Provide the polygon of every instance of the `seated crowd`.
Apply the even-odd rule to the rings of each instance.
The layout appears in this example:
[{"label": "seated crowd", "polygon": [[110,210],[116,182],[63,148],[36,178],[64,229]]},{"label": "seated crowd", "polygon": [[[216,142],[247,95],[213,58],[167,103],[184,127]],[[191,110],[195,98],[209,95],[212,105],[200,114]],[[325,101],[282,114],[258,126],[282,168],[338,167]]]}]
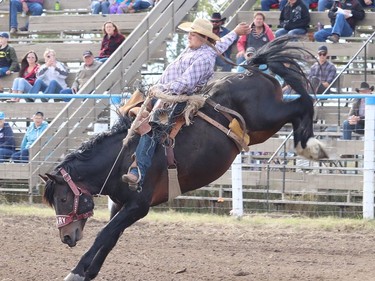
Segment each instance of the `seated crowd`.
[{"label": "seated crowd", "polygon": [[[23,93],[66,94],[76,94],[116,49],[121,45],[125,38],[113,22],[108,21],[103,24],[103,37],[100,52],[96,58],[90,50],[86,50],[82,55],[82,63],[70,88],[66,82],[69,71],[66,65],[58,60],[58,55],[53,49],[46,49],[43,55],[44,64],[40,64],[37,53],[31,50],[24,55],[19,68],[17,55],[13,47],[8,44],[9,34],[5,32],[0,33],[0,83],[2,76],[9,75],[13,72],[18,72],[18,77],[14,79],[11,91],[17,94]],[[238,64],[246,64],[247,60],[261,47],[275,38],[288,34],[301,35],[306,34],[310,22],[309,9],[306,5],[311,3],[307,0],[283,0],[279,3],[281,8],[279,29],[274,33],[266,22],[265,14],[261,12],[255,12],[250,26],[251,32],[247,35],[240,36],[233,44],[237,45],[238,52],[236,56]],[[332,2],[328,0],[319,0],[318,7],[323,6],[330,9],[327,16],[331,19],[332,27],[319,30],[314,35],[315,41],[324,42],[326,39],[334,43],[338,42],[340,36],[351,36],[357,22],[364,18],[365,12],[358,0],[344,0]],[[9,124],[5,122],[5,113],[0,111],[0,161],[28,162],[28,149],[39,135],[48,125],[42,112],[37,112],[33,117],[33,123],[28,127],[19,151],[15,150],[15,144]],[[328,59],[328,47],[323,45],[318,48],[317,56],[318,62],[313,65],[308,75],[318,93],[329,92],[328,86],[334,79],[336,72],[336,68]],[[134,12],[151,7],[156,1],[147,0],[119,1],[92,1],[92,13],[115,13]],[[353,109],[348,120],[343,123],[344,139],[350,139],[351,131],[363,131],[364,115],[362,101],[356,101],[357,110]],[[22,11],[35,15],[41,10],[36,8],[43,4],[43,0],[26,1],[20,0],[11,0],[15,13]],[[213,26],[213,33],[220,37],[224,36],[229,32],[223,25],[226,19],[221,17],[221,13],[213,13],[210,20]],[[232,67],[227,60],[231,55],[232,48],[230,46],[221,58],[216,59],[216,67],[224,71],[231,71]],[[11,32],[17,31],[17,19],[11,16]],[[362,83],[357,92],[372,91],[368,84]],[[17,97],[9,100],[9,102],[17,102],[21,99]],[[33,99],[25,98],[29,102],[35,101]],[[272,2],[267,0],[268,6]],[[66,97],[63,101],[70,101]],[[264,6],[266,1],[261,1]],[[244,71],[243,67],[240,71]]]},{"label": "seated crowd", "polygon": [[[26,93],[33,94],[41,93],[48,94],[75,94],[94,74],[98,70],[102,63],[106,61],[125,40],[125,36],[121,34],[116,24],[110,21],[103,23],[103,36],[100,50],[98,55],[96,56],[89,50],[84,51],[82,59],[82,63],[70,88],[69,87],[66,80],[69,73],[68,67],[62,62],[58,60],[58,54],[52,49],[47,48],[43,55],[44,64],[39,63],[38,55],[35,51],[29,50],[23,57],[21,61],[21,66],[19,66],[18,59],[15,49],[8,44],[9,34],[5,32],[0,33],[0,87],[2,92],[1,76],[10,75],[15,72],[18,77],[14,79],[10,91],[16,94]],[[8,102],[19,102],[21,97],[17,97],[8,100]],[[35,99],[25,98],[26,102],[31,102]],[[43,102],[48,101],[48,99],[41,98]],[[64,101],[68,101],[71,99],[65,98]]]}]

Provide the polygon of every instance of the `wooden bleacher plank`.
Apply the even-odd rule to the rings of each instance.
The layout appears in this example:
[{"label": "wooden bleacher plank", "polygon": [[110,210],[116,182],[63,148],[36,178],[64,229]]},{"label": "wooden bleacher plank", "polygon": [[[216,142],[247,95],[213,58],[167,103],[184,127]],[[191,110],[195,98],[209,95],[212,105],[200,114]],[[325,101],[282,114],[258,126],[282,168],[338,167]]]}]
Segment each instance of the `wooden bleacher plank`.
[{"label": "wooden bleacher plank", "polygon": [[64,13],[73,13],[71,12],[78,13],[87,13],[91,12],[91,1],[89,0],[73,0],[75,1],[69,0],[59,0],[60,5],[60,9],[59,11],[55,11],[55,1],[44,1],[44,5],[43,5],[45,14],[46,13],[57,13],[55,12]]},{"label": "wooden bleacher plank", "polygon": [[4,112],[6,116],[6,120],[9,122],[15,122],[21,119],[24,120],[28,119],[31,120],[31,118],[38,110],[44,113],[46,121],[52,121],[58,114],[66,105],[66,103],[62,103],[58,102],[54,103],[40,103],[42,102],[28,103],[19,102],[17,103],[0,103],[0,111]]},{"label": "wooden bleacher plank", "polygon": [[91,50],[95,57],[99,55],[101,45],[99,42],[91,43],[70,43],[39,43],[17,44],[12,44],[16,51],[19,60],[20,62],[24,54],[31,50],[35,51],[38,56],[40,61],[44,61],[43,55],[44,51],[48,48],[55,50],[56,54],[56,59],[65,63],[70,62],[82,62],[82,55],[85,50]]},{"label": "wooden bleacher plank", "polygon": [[55,33],[66,32],[73,33],[75,32],[80,33],[101,32],[103,24],[107,21],[114,21],[118,26],[122,33],[129,33],[136,28],[139,23],[146,17],[146,13],[135,13],[133,14],[113,14],[102,16],[104,15],[68,15],[48,16],[50,15],[42,16],[30,16],[29,32],[41,34],[46,33]]},{"label": "wooden bleacher plank", "polygon": [[0,174],[2,178],[2,180],[28,180],[30,176],[30,167],[29,163],[25,164],[15,163],[1,163],[0,166]]},{"label": "wooden bleacher plank", "polygon": [[[21,44],[23,43],[16,44],[12,44],[16,51],[18,58],[19,62],[21,62],[22,58],[28,51],[32,50],[36,52],[39,58],[40,63],[44,61],[43,55],[44,51],[48,48],[55,50],[57,59],[58,60],[65,63],[76,62],[82,62],[82,56],[83,52],[87,50],[91,50],[95,57],[99,55],[101,45],[101,41],[87,42],[71,42],[67,39],[66,42],[60,43],[31,43]],[[163,43],[154,53],[152,56],[154,58],[165,58],[166,54],[166,43]]]}]

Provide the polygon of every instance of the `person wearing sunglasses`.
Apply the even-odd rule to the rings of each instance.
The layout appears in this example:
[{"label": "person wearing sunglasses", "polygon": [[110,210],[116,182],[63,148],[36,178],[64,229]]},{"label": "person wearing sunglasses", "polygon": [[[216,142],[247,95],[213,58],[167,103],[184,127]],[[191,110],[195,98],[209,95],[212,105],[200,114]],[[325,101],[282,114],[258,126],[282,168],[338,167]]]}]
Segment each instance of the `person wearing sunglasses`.
[{"label": "person wearing sunglasses", "polygon": [[314,63],[311,69],[308,77],[312,84],[316,94],[322,94],[324,91],[327,95],[329,93],[329,89],[327,92],[326,90],[334,79],[336,75],[337,70],[334,64],[330,62],[327,58],[328,53],[328,49],[324,44],[318,48],[318,58],[317,56],[318,61]]},{"label": "person wearing sunglasses", "polygon": [[[41,91],[45,94],[59,94],[61,90],[68,88],[66,80],[68,76],[69,70],[64,64],[56,59],[56,51],[47,48],[44,54],[44,59],[45,63],[39,69],[37,73],[37,79],[32,87],[29,92],[31,94],[36,94]],[[48,102],[48,99],[40,99],[44,102]]]}]

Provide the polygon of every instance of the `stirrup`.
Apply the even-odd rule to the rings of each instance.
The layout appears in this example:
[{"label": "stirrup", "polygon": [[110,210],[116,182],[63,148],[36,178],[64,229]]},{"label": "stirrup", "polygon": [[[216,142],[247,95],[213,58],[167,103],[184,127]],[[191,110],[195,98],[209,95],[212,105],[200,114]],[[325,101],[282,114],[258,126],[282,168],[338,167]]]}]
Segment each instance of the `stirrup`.
[{"label": "stirrup", "polygon": [[[139,185],[138,185],[141,179],[141,174],[140,170],[138,166],[130,166],[128,170],[128,173],[123,175],[122,177],[122,181],[128,183],[129,187],[129,189],[133,191],[137,191],[139,187]],[[138,177],[135,181],[133,177],[137,177],[134,174],[130,173],[130,170],[134,168],[136,168],[137,169]]]}]

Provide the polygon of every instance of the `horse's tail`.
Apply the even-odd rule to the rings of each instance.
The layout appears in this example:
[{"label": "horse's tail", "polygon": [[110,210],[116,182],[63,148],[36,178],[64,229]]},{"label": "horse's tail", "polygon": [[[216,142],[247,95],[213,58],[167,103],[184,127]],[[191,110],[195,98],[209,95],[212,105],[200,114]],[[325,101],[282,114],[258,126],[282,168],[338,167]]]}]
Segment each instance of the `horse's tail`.
[{"label": "horse's tail", "polygon": [[310,58],[314,59],[314,55],[308,51],[301,47],[289,44],[287,44],[298,39],[298,36],[281,36],[267,44],[257,51],[248,64],[253,66],[266,65],[273,73],[278,75],[284,79],[286,83],[292,87],[299,95],[308,96],[308,89],[312,89],[302,67],[307,66],[306,58]]},{"label": "horse's tail", "polygon": [[293,122],[293,126],[295,134],[294,140],[296,145],[301,140],[302,147],[305,148],[308,139],[313,136],[312,122],[314,111],[312,98],[310,96],[308,92],[312,92],[312,87],[303,70],[303,67],[308,65],[306,61],[307,58],[314,58],[314,55],[301,47],[295,46],[288,44],[292,41],[296,41],[297,36],[281,36],[260,49],[251,60],[249,64],[254,66],[263,64],[267,65],[270,70],[284,79],[287,84],[300,95],[301,111],[302,119],[295,119]]}]

